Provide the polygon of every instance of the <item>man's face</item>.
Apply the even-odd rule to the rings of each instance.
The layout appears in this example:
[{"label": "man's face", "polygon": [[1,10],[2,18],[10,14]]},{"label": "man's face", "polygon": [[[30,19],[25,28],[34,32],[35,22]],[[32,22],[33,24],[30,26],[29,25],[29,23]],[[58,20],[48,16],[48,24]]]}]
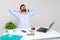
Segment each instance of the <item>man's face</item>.
[{"label": "man's face", "polygon": [[27,7],[23,6],[22,5],[21,10],[26,10],[26,8]]}]

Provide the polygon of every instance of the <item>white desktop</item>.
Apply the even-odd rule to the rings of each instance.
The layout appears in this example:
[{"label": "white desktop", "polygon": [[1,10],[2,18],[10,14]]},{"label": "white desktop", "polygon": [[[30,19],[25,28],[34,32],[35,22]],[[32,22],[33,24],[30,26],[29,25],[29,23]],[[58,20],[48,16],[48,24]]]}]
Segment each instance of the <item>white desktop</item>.
[{"label": "white desktop", "polygon": [[[24,29],[17,29],[16,29],[14,33],[11,34],[16,35],[22,35],[23,36],[21,40],[33,40],[40,39],[38,40],[49,38],[53,38],[60,37],[60,33],[56,32],[55,30],[51,29],[46,33],[38,32],[36,31],[35,35],[27,35],[27,33],[29,33],[30,33],[28,29],[25,29],[24,30],[26,30],[28,32],[26,33],[24,33],[20,30],[22,30]],[[6,34],[8,33],[4,33],[4,35]]]}]

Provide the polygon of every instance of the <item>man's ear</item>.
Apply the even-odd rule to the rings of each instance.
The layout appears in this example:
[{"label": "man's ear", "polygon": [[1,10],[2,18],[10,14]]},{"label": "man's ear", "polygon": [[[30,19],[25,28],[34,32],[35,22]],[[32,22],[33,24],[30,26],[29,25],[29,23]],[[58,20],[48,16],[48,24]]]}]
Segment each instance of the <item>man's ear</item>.
[{"label": "man's ear", "polygon": [[29,13],[29,8],[28,11]]}]

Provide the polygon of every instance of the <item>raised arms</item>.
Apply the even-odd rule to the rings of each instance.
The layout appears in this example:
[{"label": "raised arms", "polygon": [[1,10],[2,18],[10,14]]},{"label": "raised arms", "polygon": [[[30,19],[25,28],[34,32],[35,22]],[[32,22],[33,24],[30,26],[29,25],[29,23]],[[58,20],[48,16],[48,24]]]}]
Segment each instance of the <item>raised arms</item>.
[{"label": "raised arms", "polygon": [[18,15],[17,11],[18,13],[18,9],[16,8],[12,8],[14,9],[9,9],[9,11],[12,15],[17,17]]},{"label": "raised arms", "polygon": [[29,16],[33,16],[31,15],[35,14],[36,9],[34,8],[30,8],[29,11]]}]

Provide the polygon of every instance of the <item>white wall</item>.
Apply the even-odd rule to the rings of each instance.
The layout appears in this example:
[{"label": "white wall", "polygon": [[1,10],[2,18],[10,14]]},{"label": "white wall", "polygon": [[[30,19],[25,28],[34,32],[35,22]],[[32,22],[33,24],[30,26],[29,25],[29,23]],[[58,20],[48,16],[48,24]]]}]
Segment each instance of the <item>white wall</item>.
[{"label": "white wall", "polygon": [[37,9],[36,12],[36,13],[33,17],[32,15],[31,21],[32,25],[39,26],[39,25],[43,26],[41,25],[49,26],[50,23],[54,21],[55,21],[55,23],[53,27],[53,29],[54,29],[59,32],[60,32],[59,30],[60,28],[60,24],[59,26],[60,22],[60,14],[59,16],[60,12],[60,0],[0,0],[0,30],[4,28],[4,24],[9,21],[12,21],[17,24],[17,20],[14,16],[10,14],[8,9],[11,8],[18,8],[19,6],[20,5],[24,3],[26,4],[27,8],[33,8],[33,7]]}]

